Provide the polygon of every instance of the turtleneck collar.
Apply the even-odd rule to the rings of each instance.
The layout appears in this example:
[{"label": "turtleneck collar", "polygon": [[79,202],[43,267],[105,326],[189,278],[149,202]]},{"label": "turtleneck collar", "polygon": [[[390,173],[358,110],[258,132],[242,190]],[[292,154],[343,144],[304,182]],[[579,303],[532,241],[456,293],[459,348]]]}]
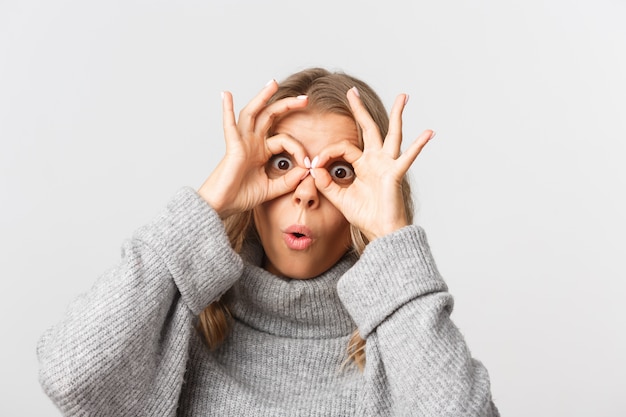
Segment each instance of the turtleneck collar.
[{"label": "turtleneck collar", "polygon": [[242,276],[228,292],[225,301],[235,319],[258,330],[284,337],[301,338],[328,338],[344,336],[350,334],[356,329],[356,325],[339,299],[336,286],[338,279],[358,260],[354,254],[347,254],[330,269],[317,277],[304,280],[291,279],[279,277],[268,272],[261,267],[263,256],[262,247],[257,243],[248,243],[241,252],[245,266]]}]

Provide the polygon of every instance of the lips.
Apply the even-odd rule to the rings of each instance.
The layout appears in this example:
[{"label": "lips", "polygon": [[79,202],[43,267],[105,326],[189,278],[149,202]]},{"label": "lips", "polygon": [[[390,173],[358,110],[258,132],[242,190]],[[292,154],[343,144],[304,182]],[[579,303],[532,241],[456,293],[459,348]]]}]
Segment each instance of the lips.
[{"label": "lips", "polygon": [[303,225],[293,225],[286,228],[283,232],[283,237],[286,244],[288,248],[294,250],[298,250],[298,251],[307,249],[312,244],[314,239],[312,233],[310,229]]}]

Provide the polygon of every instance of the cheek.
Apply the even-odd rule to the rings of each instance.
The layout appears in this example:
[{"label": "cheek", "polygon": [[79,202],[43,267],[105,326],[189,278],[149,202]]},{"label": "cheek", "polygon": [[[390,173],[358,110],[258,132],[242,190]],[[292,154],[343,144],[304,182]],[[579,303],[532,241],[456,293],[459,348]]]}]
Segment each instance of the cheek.
[{"label": "cheek", "polygon": [[262,239],[268,232],[276,227],[277,218],[281,211],[279,207],[278,200],[275,200],[263,203],[253,209],[253,216],[254,222],[257,232]]},{"label": "cheek", "polygon": [[266,226],[268,223],[267,211],[263,206],[258,206],[253,209],[253,219],[256,230],[258,235],[262,238],[265,234],[266,230]]},{"label": "cheek", "polygon": [[325,218],[329,220],[328,225],[336,234],[336,239],[340,242],[345,242],[351,240],[350,231],[350,225],[341,212],[331,205],[332,209],[328,211]]}]

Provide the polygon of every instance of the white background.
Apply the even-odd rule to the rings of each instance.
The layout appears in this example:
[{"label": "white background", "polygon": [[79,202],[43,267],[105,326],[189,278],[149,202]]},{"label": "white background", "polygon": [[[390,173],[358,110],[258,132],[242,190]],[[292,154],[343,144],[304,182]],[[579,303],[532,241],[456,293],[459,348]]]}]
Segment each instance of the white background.
[{"label": "white background", "polygon": [[626,318],[625,217],[626,163],[626,6],[622,0],[570,1],[309,1],[68,1],[0,0],[0,175],[1,343],[0,416],[53,416],[59,413],[39,388],[35,343],[45,329],[60,320],[68,303],[118,260],[120,244],[158,212],[181,185],[199,186],[223,154],[219,91],[232,90],[238,109],[268,81],[312,65],[342,70],[363,79],[379,92],[389,109],[395,95],[405,91],[412,96],[405,114],[405,134],[410,140],[427,127],[438,132],[411,170],[419,210],[417,219],[426,229],[439,266],[457,300],[453,316],[473,352],[490,370],[494,400],[504,416],[626,416]]}]

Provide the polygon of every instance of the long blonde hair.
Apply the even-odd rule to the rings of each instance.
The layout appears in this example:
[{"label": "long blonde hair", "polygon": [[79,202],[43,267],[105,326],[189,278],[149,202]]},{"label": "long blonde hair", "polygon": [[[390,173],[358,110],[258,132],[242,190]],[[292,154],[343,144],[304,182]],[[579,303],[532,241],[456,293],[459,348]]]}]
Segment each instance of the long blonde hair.
[{"label": "long blonde hair", "polygon": [[[308,110],[344,115],[354,119],[345,93],[355,85],[359,91],[361,100],[377,125],[383,138],[387,135],[389,120],[385,107],[376,93],[365,83],[349,75],[337,72],[333,73],[321,68],[311,68],[293,74],[279,84],[279,89],[269,102],[273,102],[283,98],[304,95],[309,97]],[[223,301],[217,300],[205,308],[199,315],[198,327],[210,348],[214,349],[224,341],[231,327],[231,316],[227,306]],[[233,215],[224,219],[225,229],[234,250],[240,252],[246,238],[256,233],[251,210]],[[361,338],[359,332],[355,330],[347,346],[347,363],[354,363],[363,371],[365,364],[365,340]],[[369,242],[360,230],[351,225],[352,250],[360,256]],[[413,219],[413,203],[409,184],[406,177],[401,181],[405,208],[410,224]]]}]

